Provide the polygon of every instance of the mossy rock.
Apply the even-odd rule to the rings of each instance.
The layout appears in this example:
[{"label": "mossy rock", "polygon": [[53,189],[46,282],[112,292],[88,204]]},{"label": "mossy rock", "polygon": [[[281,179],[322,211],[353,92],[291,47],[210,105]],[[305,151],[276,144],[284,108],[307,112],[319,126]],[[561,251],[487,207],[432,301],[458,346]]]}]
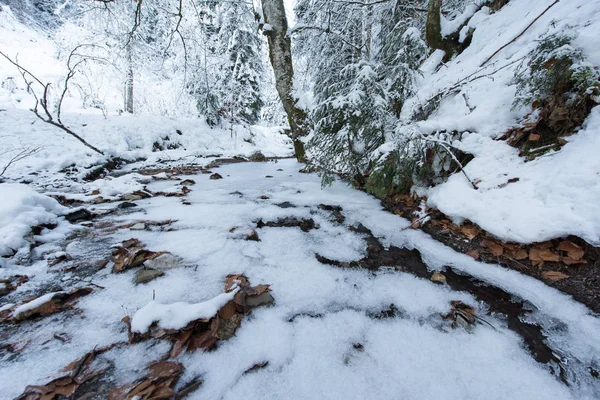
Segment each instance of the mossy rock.
[{"label": "mossy rock", "polygon": [[248,158],[249,161],[254,162],[266,162],[267,160],[266,156],[259,151],[255,151],[257,152],[252,153]]}]

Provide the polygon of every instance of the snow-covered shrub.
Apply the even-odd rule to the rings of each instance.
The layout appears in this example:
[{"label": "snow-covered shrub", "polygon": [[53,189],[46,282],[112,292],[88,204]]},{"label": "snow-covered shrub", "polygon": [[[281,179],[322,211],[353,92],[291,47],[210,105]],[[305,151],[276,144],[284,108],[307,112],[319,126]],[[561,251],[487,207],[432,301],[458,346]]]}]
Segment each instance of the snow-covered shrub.
[{"label": "snow-covered shrub", "polygon": [[439,132],[429,135],[421,134],[416,126],[409,125],[400,127],[397,133],[398,137],[394,143],[386,143],[380,151],[380,156],[375,159],[373,167],[368,176],[365,187],[368,192],[380,198],[392,195],[408,193],[413,186],[426,187],[442,183],[452,174],[459,171],[461,165],[464,165],[473,157],[453,147],[449,142],[459,136],[455,133]]},{"label": "snow-covered shrub", "polygon": [[426,58],[428,53],[428,49],[425,43],[421,38],[419,30],[413,27],[407,27],[406,22],[400,20],[391,30],[386,36],[384,44],[381,50],[381,64],[379,72],[383,80],[385,89],[388,93],[391,104],[389,104],[394,114],[398,117],[406,99],[414,94],[415,81],[418,73],[418,68]]},{"label": "snow-covered shrub", "polygon": [[581,49],[574,47],[572,43],[576,36],[576,32],[567,29],[560,32],[547,34],[540,39],[538,46],[528,55],[529,62],[522,64],[515,77],[517,88],[514,106],[527,106],[531,105],[534,109],[538,109],[552,131],[557,135],[568,133],[575,127],[582,123],[600,94],[600,84],[598,70],[590,64],[585,62],[585,58]]}]

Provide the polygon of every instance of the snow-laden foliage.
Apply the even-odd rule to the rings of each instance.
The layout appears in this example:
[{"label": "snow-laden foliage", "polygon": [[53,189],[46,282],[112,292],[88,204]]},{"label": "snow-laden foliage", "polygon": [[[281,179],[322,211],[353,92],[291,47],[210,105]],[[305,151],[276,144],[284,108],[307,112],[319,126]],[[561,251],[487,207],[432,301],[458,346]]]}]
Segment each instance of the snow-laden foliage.
[{"label": "snow-laden foliage", "polygon": [[[204,115],[211,125],[222,124],[256,123],[260,118],[263,105],[268,102],[271,121],[278,120],[281,110],[267,100],[273,97],[274,83],[269,70],[264,39],[259,31],[252,2],[186,1],[170,0],[118,1],[105,2],[84,0],[58,1],[52,0],[9,2],[10,10],[28,25],[41,29],[57,42],[60,50],[57,57],[65,63],[74,52],[75,74],[69,83],[67,102],[80,102],[84,108],[99,109],[105,114],[120,112],[148,113],[179,116]],[[51,88],[60,95],[64,86],[64,77],[57,77]]]},{"label": "snow-laden foliage", "polygon": [[517,86],[517,95],[514,102],[515,106],[532,104],[536,107],[542,108],[548,102],[558,97],[560,102],[571,108],[582,107],[584,102],[590,97],[600,95],[600,84],[598,70],[594,68],[592,64],[586,62],[582,49],[575,47],[572,43],[578,33],[568,28],[562,31],[546,34],[540,39],[539,44],[529,55],[527,62],[522,64],[515,77],[515,82]]},{"label": "snow-laden foliage", "polygon": [[[357,3],[326,0],[304,0],[297,3],[296,11],[297,25],[294,29],[297,54],[306,59],[308,73],[312,80],[312,88],[314,92],[314,105],[311,116],[315,125],[314,136],[308,145],[314,161],[326,173],[363,174],[369,169],[372,152],[385,141],[386,128],[391,123],[390,116],[398,113],[404,99],[409,95],[416,76],[416,69],[426,54],[426,48],[421,40],[419,31],[410,24],[418,25],[418,21],[399,20],[400,15],[406,15],[406,7],[412,6],[402,2],[395,8],[391,2],[374,7],[364,7]],[[390,15],[397,11],[396,16],[390,19]]]}]

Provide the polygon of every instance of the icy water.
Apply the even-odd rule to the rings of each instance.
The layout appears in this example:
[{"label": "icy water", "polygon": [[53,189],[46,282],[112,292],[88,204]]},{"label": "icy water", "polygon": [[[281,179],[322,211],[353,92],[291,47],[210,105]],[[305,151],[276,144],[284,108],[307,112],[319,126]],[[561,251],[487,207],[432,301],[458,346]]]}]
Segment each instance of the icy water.
[{"label": "icy water", "polygon": [[[253,285],[270,283],[275,305],[256,309],[245,317],[235,336],[208,352],[183,353],[176,358],[185,367],[179,386],[198,378],[203,382],[187,399],[267,398],[272,399],[589,399],[600,397],[600,380],[593,376],[600,363],[600,320],[590,314],[586,308],[540,282],[494,265],[485,265],[441,245],[419,231],[406,229],[410,222],[383,211],[375,198],[339,183],[322,190],[317,175],[297,173],[301,166],[292,160],[273,163],[242,163],[213,169],[224,177],[213,181],[208,173],[181,177],[195,180],[186,197],[156,197],[135,201],[138,207],[94,220],[94,226],[85,228],[63,249],[74,259],[66,264],[110,258],[110,246],[135,237],[153,251],[168,251],[182,258],[180,262],[160,266],[165,275],[145,284],[135,285],[135,269],[111,274],[111,264],[99,271],[81,266],[65,271],[63,263],[49,268],[46,261],[14,268],[9,273],[30,274],[31,280],[21,291],[42,294],[58,284],[64,290],[92,284],[95,292],[80,299],[73,310],[14,326],[0,325],[0,339],[6,343],[21,343],[18,351],[0,353],[0,398],[15,398],[27,385],[47,383],[64,366],[94,348],[129,339],[122,317],[130,316],[152,300],[165,304],[179,302],[198,303],[222,294],[226,274],[244,274]],[[511,323],[509,317],[457,285],[434,283],[424,275],[446,268],[499,290],[527,310],[519,317],[533,326],[539,326],[554,359],[548,363],[540,361]],[[118,347],[103,354],[96,362],[110,365],[101,390],[133,381],[144,375],[146,366],[169,352],[170,341],[151,340],[137,344]],[[381,245],[418,250],[429,268],[419,274],[399,264],[367,269],[352,264],[369,254],[368,230]],[[451,312],[453,300],[472,306],[478,319],[470,327],[442,317]],[[177,180],[155,180],[146,187],[153,192],[181,191]],[[118,202],[91,206],[96,212],[116,207]],[[141,229],[117,228],[142,221]],[[260,240],[244,240],[254,230]],[[160,227],[151,221],[173,221]],[[322,260],[335,260],[338,265],[329,265]],[[56,334],[69,340],[56,340]]]}]

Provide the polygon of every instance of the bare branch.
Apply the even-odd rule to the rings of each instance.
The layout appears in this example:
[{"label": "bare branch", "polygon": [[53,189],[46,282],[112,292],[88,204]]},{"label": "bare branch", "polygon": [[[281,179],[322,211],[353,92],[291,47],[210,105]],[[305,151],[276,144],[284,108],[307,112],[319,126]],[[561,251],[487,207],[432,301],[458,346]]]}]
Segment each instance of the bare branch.
[{"label": "bare branch", "polygon": [[[8,162],[3,168],[0,172],[0,177],[4,175],[8,169],[10,167],[16,163],[24,159],[32,156],[41,151],[42,147],[35,146],[37,147],[22,147]],[[15,150],[15,149],[8,151],[1,153],[6,154],[11,152]]]},{"label": "bare branch", "polygon": [[502,50],[514,42],[520,37],[539,19],[549,10],[561,0],[556,0],[551,4],[540,14],[529,24],[516,36],[511,40],[497,50],[490,56],[481,64],[480,63],[480,67],[482,67],[487,63],[496,55]]},{"label": "bare branch", "polygon": [[[69,65],[69,73],[65,82],[65,87],[58,105],[57,117],[58,122],[54,121],[53,116],[49,109],[48,98],[50,83],[45,84],[38,78],[4,53],[0,50],[0,55],[7,59],[10,63],[17,67],[23,78],[28,88],[33,94],[36,100],[35,107],[31,110],[38,118],[44,122],[59,128],[74,137],[87,147],[96,152],[102,155],[105,155],[102,151],[90,144],[77,134],[67,127],[61,122],[59,117],[61,112],[62,101],[67,90],[69,80],[74,74]],[[31,82],[26,78],[29,76],[43,87],[43,94],[41,98],[39,98],[31,87]],[[39,111],[39,106],[41,106],[46,116],[47,117],[42,116]],[[70,63],[71,58],[70,56],[68,64]]]}]

